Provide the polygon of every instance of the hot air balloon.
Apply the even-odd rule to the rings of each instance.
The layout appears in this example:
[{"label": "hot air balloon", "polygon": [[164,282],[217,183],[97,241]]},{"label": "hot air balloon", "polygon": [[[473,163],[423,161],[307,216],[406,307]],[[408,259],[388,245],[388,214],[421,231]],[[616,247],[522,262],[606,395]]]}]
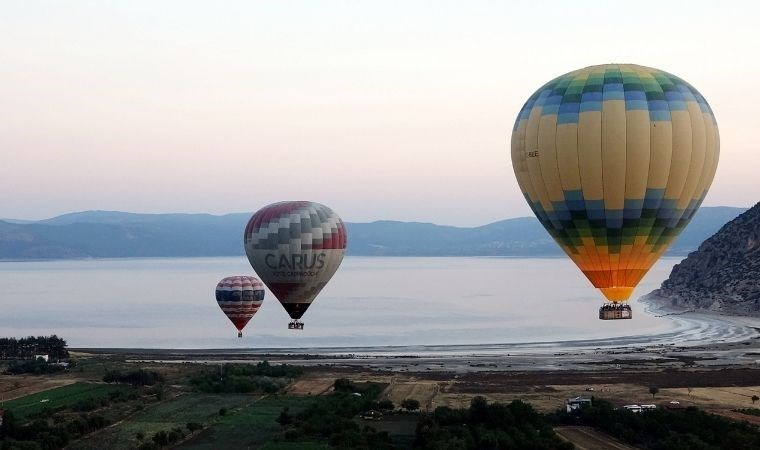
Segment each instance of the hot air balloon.
[{"label": "hot air balloon", "polygon": [[588,67],[565,74],[545,84],[526,101],[514,124],[511,143],[512,162],[519,186],[536,216],[553,238],[608,301],[600,310],[601,319],[631,318],[631,309],[626,303],[637,284],[689,222],[705,197],[716,170],[719,153],[719,133],[712,110],[702,95],[684,80],[661,70],[630,64],[608,64]]},{"label": "hot air balloon", "polygon": [[344,256],[347,240],[346,229],[340,217],[325,205],[307,201],[290,201],[272,204],[261,209],[252,216],[244,231],[244,243],[246,254],[253,269],[280,302],[293,320],[289,325],[289,329],[303,329],[303,323],[299,320],[337,270]]},{"label": "hot air balloon", "polygon": [[251,276],[232,276],[224,278],[217,284],[215,295],[217,303],[224,313],[238,330],[238,338],[242,337],[242,330],[259,309],[263,301],[265,292],[264,287],[260,280]]}]

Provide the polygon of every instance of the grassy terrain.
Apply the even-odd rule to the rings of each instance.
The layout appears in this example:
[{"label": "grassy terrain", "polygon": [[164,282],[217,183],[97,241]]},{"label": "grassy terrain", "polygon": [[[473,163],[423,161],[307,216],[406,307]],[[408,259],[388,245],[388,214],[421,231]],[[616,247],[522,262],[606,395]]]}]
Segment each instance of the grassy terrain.
[{"label": "grassy terrain", "polygon": [[308,442],[295,442],[275,441],[271,441],[263,446],[260,450],[326,450],[330,448],[326,443]]},{"label": "grassy terrain", "polygon": [[196,422],[207,426],[222,418],[219,414],[220,408],[227,408],[229,416],[234,416],[239,409],[254,402],[257,397],[250,395],[229,394],[225,395],[211,394],[196,394],[192,393],[171,398],[159,403],[151,404],[121,421],[117,426],[109,428],[86,438],[74,444],[69,448],[80,449],[98,449],[109,448],[109,450],[130,449],[137,447],[140,442],[137,437],[138,433],[142,433],[145,440],[150,440],[155,433],[161,431],[167,431],[175,427],[185,428],[188,422]]},{"label": "grassy terrain", "polygon": [[23,419],[29,416],[40,412],[46,409],[52,410],[61,407],[69,407],[80,401],[85,399],[107,397],[109,393],[121,390],[127,390],[132,388],[127,386],[87,383],[77,383],[65,386],[33,394],[9,401],[3,403],[3,408],[12,411],[17,419]]},{"label": "grassy terrain", "polygon": [[274,442],[270,440],[282,430],[281,426],[276,420],[283,408],[288,407],[291,413],[296,413],[314,400],[310,397],[274,396],[268,396],[237,411],[232,411],[225,416],[221,417],[208,429],[195,438],[185,443],[181,448],[196,449],[241,448],[257,447],[267,444],[262,448],[269,450],[323,449],[327,448],[326,444],[310,442]]}]

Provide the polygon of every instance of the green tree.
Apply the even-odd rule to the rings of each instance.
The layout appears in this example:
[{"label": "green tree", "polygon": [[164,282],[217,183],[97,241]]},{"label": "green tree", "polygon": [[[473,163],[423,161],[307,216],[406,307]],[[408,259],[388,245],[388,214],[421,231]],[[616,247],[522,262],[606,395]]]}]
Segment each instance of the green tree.
[{"label": "green tree", "polygon": [[169,441],[167,432],[162,430],[154,434],[152,438],[153,442],[160,446],[165,446],[169,444]]},{"label": "green tree", "polygon": [[383,410],[392,410],[396,407],[390,399],[383,399],[378,403],[378,407]]},{"label": "green tree", "polygon": [[658,392],[659,394],[659,388],[655,386],[651,386],[649,389],[649,393],[652,395],[653,399]]},{"label": "green tree", "polygon": [[342,378],[340,378],[335,380],[334,385],[334,390],[337,392],[351,392],[353,389],[352,383],[348,379]]},{"label": "green tree", "polygon": [[404,409],[411,411],[418,410],[420,406],[420,404],[418,400],[414,399],[404,399],[401,405]]},{"label": "green tree", "polygon": [[289,408],[285,407],[281,412],[278,418],[276,419],[279,424],[283,426],[287,426],[293,422],[293,418],[292,417],[289,413]]}]

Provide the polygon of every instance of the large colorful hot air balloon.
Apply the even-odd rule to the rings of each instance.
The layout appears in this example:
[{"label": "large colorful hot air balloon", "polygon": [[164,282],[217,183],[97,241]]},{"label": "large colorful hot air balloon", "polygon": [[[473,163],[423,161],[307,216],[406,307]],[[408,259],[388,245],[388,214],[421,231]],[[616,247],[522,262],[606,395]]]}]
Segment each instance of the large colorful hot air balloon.
[{"label": "large colorful hot air balloon", "polygon": [[705,197],[716,170],[719,153],[719,138],[716,120],[710,107],[702,95],[684,80],[661,70],[636,65],[610,64],[588,67],[565,74],[544,85],[529,98],[518,115],[512,134],[512,162],[519,186],[533,211],[545,228],[594,285],[611,303],[600,309],[600,318],[630,318],[630,307],[624,305],[641,279],[689,222]]},{"label": "large colorful hot air balloon", "polygon": [[250,218],[244,233],[244,243],[247,256],[254,270],[280,302],[293,320],[288,326],[292,329],[303,329],[303,323],[298,321],[337,270],[344,256],[347,240],[346,228],[339,216],[326,206],[309,201],[290,201],[272,204],[261,209]]},{"label": "large colorful hot air balloon", "polygon": [[259,309],[263,301],[265,292],[263,284],[257,278],[250,276],[233,276],[224,278],[217,284],[215,295],[217,303],[224,313],[238,330],[238,337],[242,337],[242,330]]}]

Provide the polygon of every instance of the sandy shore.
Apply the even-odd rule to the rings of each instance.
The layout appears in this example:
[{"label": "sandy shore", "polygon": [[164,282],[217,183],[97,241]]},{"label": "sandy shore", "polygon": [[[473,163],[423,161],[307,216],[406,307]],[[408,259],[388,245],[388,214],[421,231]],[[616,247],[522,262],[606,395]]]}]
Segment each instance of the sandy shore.
[{"label": "sandy shore", "polygon": [[652,314],[665,316],[674,321],[674,329],[655,335],[633,335],[607,340],[603,339],[509,344],[426,346],[364,347],[277,349],[215,349],[193,350],[161,349],[72,349],[80,352],[118,355],[132,361],[191,362],[248,362],[266,359],[308,366],[321,366],[403,372],[439,372],[462,373],[484,371],[618,370],[634,368],[648,370],[719,367],[748,368],[760,368],[760,319],[714,314],[667,310],[648,299],[642,299],[641,303]]}]

